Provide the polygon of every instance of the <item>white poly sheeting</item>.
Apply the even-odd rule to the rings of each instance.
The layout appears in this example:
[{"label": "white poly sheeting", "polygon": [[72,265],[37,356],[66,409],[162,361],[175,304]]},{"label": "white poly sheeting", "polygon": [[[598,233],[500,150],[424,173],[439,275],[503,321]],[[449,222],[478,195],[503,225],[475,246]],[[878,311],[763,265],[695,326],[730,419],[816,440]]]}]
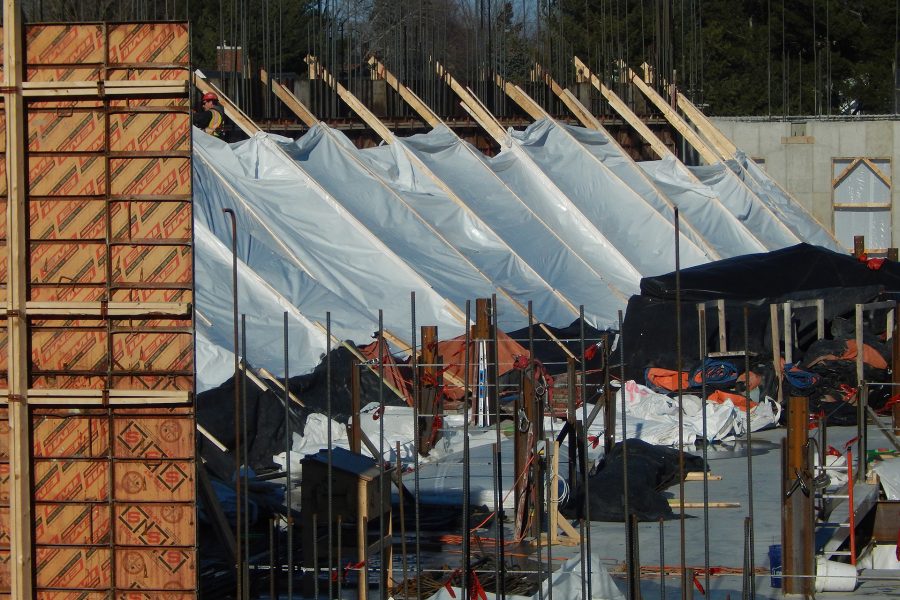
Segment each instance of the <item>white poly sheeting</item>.
[{"label": "white poly sheeting", "polygon": [[383,309],[386,328],[402,339],[409,337],[410,307],[406,302],[412,290],[416,293],[417,315],[421,321],[437,325],[449,335],[457,335],[462,329],[462,312],[439,295],[405,262],[397,256],[314,182],[304,179],[304,173],[262,134],[232,146],[195,131],[195,182],[201,183],[202,202],[195,203],[196,219],[205,224],[224,243],[231,243],[231,228],[222,214],[222,208],[234,208],[238,223],[238,252],[240,257],[276,289],[305,311],[298,298],[301,293],[299,272],[305,272],[341,300],[333,306],[350,305],[371,319],[376,319],[379,309]]},{"label": "white poly sheeting", "polygon": [[879,461],[874,465],[873,469],[878,475],[883,489],[888,500],[900,500],[900,459],[893,459]]},{"label": "white poly sheeting", "polygon": [[[522,132],[509,130],[512,140],[572,201],[619,250],[644,277],[669,272],[674,268],[675,236],[673,218],[666,218],[644,200],[640,195],[599,165],[589,154],[575,147],[570,137],[546,120],[534,122]],[[681,264],[685,267],[708,263],[711,258],[696,244],[681,233],[680,248]]]},{"label": "white poly sheeting", "polygon": [[795,200],[787,195],[768,175],[760,166],[746,156],[742,151],[737,151],[735,158],[736,163],[741,166],[741,177],[763,202],[802,240],[808,243],[821,246],[837,252],[846,252],[834,236],[801,205]]},{"label": "white poly sheeting", "polygon": [[[477,151],[443,126],[427,134],[405,138],[394,145],[407,149],[435,175],[440,178],[469,209],[502,238],[537,272],[575,305],[584,304],[588,321],[601,326],[612,325],[617,320],[617,311],[623,309],[629,296],[636,290],[637,273],[619,269],[607,248],[604,262],[597,251],[599,232],[590,237],[582,235],[583,228],[561,228],[544,221],[535,210],[495,173],[491,166],[474,155]],[[391,148],[382,148],[363,151],[368,155],[384,156]],[[539,190],[531,189],[527,195],[539,202],[542,197]],[[401,164],[407,160],[402,153],[394,151],[396,163]],[[597,260],[591,261],[591,255],[599,256]]]},{"label": "white poly sheeting", "polygon": [[[504,596],[508,600],[536,600],[550,597],[551,591],[553,596],[567,600],[576,600],[582,598],[582,588],[583,584],[581,555],[576,555],[565,562],[549,579],[542,582],[540,591],[531,596],[514,595],[508,594]],[[584,569],[589,575],[590,600],[625,600],[625,597],[615,584],[604,565],[600,561],[599,554],[593,553],[590,557],[589,569]],[[431,600],[457,600],[463,597],[461,588],[453,587],[452,593],[444,586],[435,595],[431,596]],[[485,597],[489,600],[494,600],[498,596],[489,592],[485,592]]]},{"label": "white poly sheeting", "polygon": [[[510,329],[527,323],[527,302],[532,299],[536,318],[550,322],[570,322],[577,317],[577,306],[555,290],[556,284],[574,281],[576,275],[563,269],[545,269],[541,272],[519,254],[526,232],[520,231],[511,237],[504,238],[464,205],[449,195],[406,157],[398,148],[388,146],[362,151],[357,150],[342,133],[318,125],[300,140],[284,147],[287,153],[327,188],[338,201],[397,253],[408,260],[437,291],[460,306],[477,295],[488,296],[497,290],[501,314]],[[531,247],[546,245],[542,256],[555,257],[558,253],[543,233]],[[479,277],[478,288],[473,288],[473,277]],[[456,275],[465,272],[468,280]],[[554,282],[548,282],[547,275],[554,277]]]},{"label": "white poly sheeting", "polygon": [[726,209],[715,192],[698,181],[677,158],[668,155],[665,159],[636,163],[653,181],[692,223],[702,232],[723,258],[729,258],[746,254],[765,252],[767,248],[741,221]]},{"label": "white poly sheeting", "polygon": [[702,166],[688,167],[701,182],[715,191],[724,206],[740,221],[770,250],[779,249],[797,244],[801,241],[740,179],[733,170],[740,168],[732,161]]},{"label": "white poly sheeting", "polygon": [[[297,308],[267,285],[259,276],[242,261],[238,261],[238,307],[240,312],[246,313],[249,332],[245,354],[248,364],[265,366],[278,375],[283,375],[284,353],[283,344],[273,342],[284,339],[284,312],[288,313],[290,371],[305,372],[312,370],[319,362],[319,357],[326,349],[325,333],[299,312]],[[194,226],[196,308],[197,312],[197,329],[204,334],[197,339],[198,368],[198,392],[214,387],[233,375],[233,358],[232,253],[199,220]]]}]

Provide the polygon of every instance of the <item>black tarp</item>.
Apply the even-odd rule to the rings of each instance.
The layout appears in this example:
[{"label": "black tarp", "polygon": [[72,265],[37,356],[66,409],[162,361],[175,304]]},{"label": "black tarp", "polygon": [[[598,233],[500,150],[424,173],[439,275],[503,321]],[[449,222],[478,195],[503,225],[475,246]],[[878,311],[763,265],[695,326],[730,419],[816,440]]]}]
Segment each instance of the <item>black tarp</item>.
[{"label": "black tarp", "polygon": [[[679,452],[672,448],[654,445],[635,439],[627,442],[629,512],[642,521],[655,521],[661,518],[669,519],[675,516],[662,491],[680,481]],[[588,501],[591,521],[604,521],[625,522],[624,503],[624,475],[625,471],[623,445],[620,441],[615,445],[598,466],[595,474],[588,478]],[[570,500],[563,513],[572,518],[583,517],[582,492],[577,488],[570,496]],[[684,453],[685,473],[704,470],[703,458]]]},{"label": "black tarp", "polygon": [[[772,362],[772,351],[769,304],[825,298],[825,321],[852,314],[856,304],[872,302],[888,297],[885,293],[900,292],[900,265],[885,261],[879,270],[873,270],[855,258],[808,244],[800,244],[782,250],[727,259],[681,271],[681,351],[683,369],[687,370],[700,363],[698,303],[724,299],[729,350],[744,350],[744,308],[747,307],[748,350],[755,354],[751,366],[754,370]],[[642,295],[630,297],[623,326],[626,377],[642,382],[644,369],[651,366],[675,369],[677,361],[675,273],[641,279]],[[798,333],[798,352],[815,339],[815,309],[796,311],[793,323]],[[711,309],[707,312],[706,343],[708,352],[718,351],[717,310]]]}]

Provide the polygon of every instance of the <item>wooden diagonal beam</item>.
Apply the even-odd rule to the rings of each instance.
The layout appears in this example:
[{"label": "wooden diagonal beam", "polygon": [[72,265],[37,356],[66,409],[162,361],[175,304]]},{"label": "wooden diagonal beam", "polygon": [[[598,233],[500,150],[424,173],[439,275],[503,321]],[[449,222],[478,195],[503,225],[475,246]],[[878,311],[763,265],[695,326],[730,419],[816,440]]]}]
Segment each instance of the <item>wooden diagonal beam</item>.
[{"label": "wooden diagonal beam", "polygon": [[542,69],[540,65],[536,65],[535,71],[540,73],[545,83],[567,108],[585,128],[596,130],[602,130],[604,129],[599,121],[575,96],[571,91],[560,86],[551,75]]},{"label": "wooden diagonal beam", "polygon": [[595,88],[600,92],[610,105],[650,146],[660,159],[675,155],[628,106],[618,95],[604,85],[594,73],[576,56],[573,61],[580,75],[588,79]]},{"label": "wooden diagonal beam", "polygon": [[[320,122],[311,111],[303,104],[281,83],[273,79],[271,82],[271,87],[273,92],[307,127],[312,128]],[[268,73],[262,69],[260,71],[260,77],[263,84],[269,84],[269,78]]]},{"label": "wooden diagonal beam", "polygon": [[251,137],[256,133],[262,130],[218,88],[209,81],[201,71],[197,70],[194,74],[194,84],[201,92],[214,92],[218,97],[218,101],[223,108],[227,116],[247,135]]},{"label": "wooden diagonal beam", "polygon": [[720,129],[713,124],[691,101],[673,86],[670,86],[676,97],[677,106],[698,129],[716,149],[722,156],[728,159],[735,157],[737,147],[722,133]]},{"label": "wooden diagonal beam", "polygon": [[415,93],[403,84],[379,61],[374,57],[370,57],[368,63],[374,68],[376,76],[383,80],[398,93],[403,100],[432,128],[444,123]]},{"label": "wooden diagonal beam", "polygon": [[633,71],[628,67],[627,72],[628,80],[639,89],[663,115],[667,120],[698,153],[707,164],[714,164],[720,161],[720,158],[690,125],[652,88],[648,85]]},{"label": "wooden diagonal beam", "polygon": [[355,95],[350,92],[328,72],[325,68],[320,65],[315,57],[307,56],[305,60],[316,71],[316,75],[321,78],[333,88],[341,99],[377,134],[388,144],[393,143],[394,139],[394,135]]},{"label": "wooden diagonal beam", "polygon": [[440,63],[436,61],[435,65],[437,73],[460,99],[463,107],[496,142],[502,146],[507,142],[508,135],[505,130],[496,119],[475,97],[468,88],[461,85]]},{"label": "wooden diagonal beam", "polygon": [[505,80],[499,75],[495,75],[495,82],[507,95],[535,121],[549,117],[548,113],[518,86],[510,82]]}]

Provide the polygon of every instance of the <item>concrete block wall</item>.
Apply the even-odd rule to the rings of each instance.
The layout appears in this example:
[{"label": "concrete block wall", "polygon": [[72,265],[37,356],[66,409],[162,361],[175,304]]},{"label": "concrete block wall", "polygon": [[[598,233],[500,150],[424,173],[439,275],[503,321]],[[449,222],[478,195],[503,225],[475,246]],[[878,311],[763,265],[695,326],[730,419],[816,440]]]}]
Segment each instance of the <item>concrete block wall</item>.
[{"label": "concrete block wall", "polygon": [[717,118],[711,119],[734,144],[755,159],[764,159],[767,172],[822,223],[833,231],[832,187],[832,159],[849,157],[890,158],[892,163],[892,246],[900,246],[900,149],[900,119],[883,119],[871,120],[852,118],[844,120],[805,118],[799,117],[785,121],[763,121],[735,118]]}]

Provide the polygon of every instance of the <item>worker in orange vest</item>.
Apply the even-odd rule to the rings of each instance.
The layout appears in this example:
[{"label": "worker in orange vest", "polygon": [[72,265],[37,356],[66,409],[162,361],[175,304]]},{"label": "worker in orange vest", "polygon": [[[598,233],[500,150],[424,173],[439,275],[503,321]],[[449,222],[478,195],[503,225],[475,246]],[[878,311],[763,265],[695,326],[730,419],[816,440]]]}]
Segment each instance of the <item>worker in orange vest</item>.
[{"label": "worker in orange vest", "polygon": [[202,97],[201,111],[196,112],[193,120],[193,124],[207,133],[219,138],[224,138],[224,132],[225,118],[223,108],[218,102],[218,98],[216,94],[212,92],[205,92]]}]

